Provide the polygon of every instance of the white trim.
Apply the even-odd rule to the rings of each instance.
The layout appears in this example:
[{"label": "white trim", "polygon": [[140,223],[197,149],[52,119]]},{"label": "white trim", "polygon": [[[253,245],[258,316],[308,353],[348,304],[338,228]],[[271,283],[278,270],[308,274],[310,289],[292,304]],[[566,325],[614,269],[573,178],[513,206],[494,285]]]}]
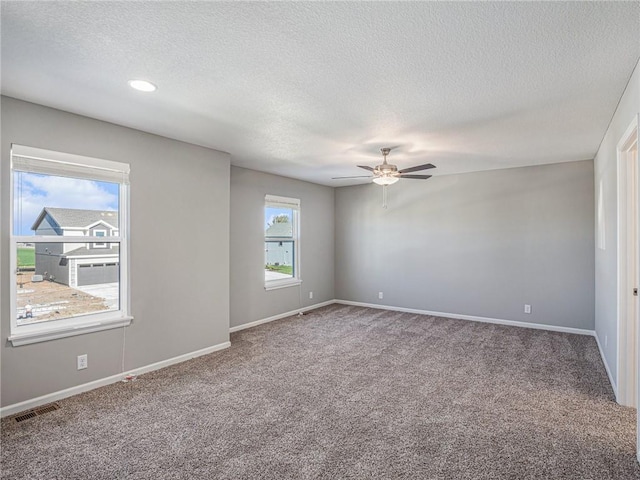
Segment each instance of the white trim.
[{"label": "white trim", "polygon": [[604,205],[604,180],[601,178],[598,185],[597,198],[597,209],[596,213],[597,231],[597,248],[601,250],[606,250],[606,221]]},{"label": "white trim", "polygon": [[153,371],[205,355],[228,348],[232,344],[228,341],[220,344],[178,356],[121,373],[89,382],[84,384],[55,392],[4,407],[0,408],[0,417],[12,415],[33,408],[101,387],[121,381],[128,375],[139,375]]},{"label": "white trim", "polygon": [[292,278],[292,279],[273,280],[269,281],[265,281],[265,287],[264,287],[266,291],[274,290],[284,288],[301,285],[302,281],[301,279]]},{"label": "white trim", "polygon": [[446,318],[474,321],[485,323],[499,324],[509,326],[513,326],[574,334],[595,336],[595,332],[591,330],[569,327],[523,322],[503,319],[439,312],[416,309],[359,302],[337,299],[331,300],[294,310],[230,328],[231,333],[256,326],[307,311],[333,304],[339,304],[410,313],[435,316]]},{"label": "white trim", "polygon": [[117,228],[110,224],[101,220],[97,221],[90,225],[85,227],[65,227],[61,226],[59,227],[63,230],[78,231],[84,231],[96,225],[101,223],[104,224],[112,229],[117,230]]},{"label": "white trim", "polygon": [[593,336],[595,331],[585,329],[533,323],[486,317],[456,314],[423,310],[358,302],[336,299],[335,303],[379,309],[434,316],[454,319],[467,320],[479,322],[496,324],[536,329],[575,334]]},{"label": "white trim", "polygon": [[83,315],[88,319],[81,323],[77,322],[79,317],[68,317],[59,321],[63,326],[55,326],[47,325],[48,328],[42,328],[41,324],[24,325],[19,327],[19,332],[11,335],[7,338],[14,347],[53,340],[78,335],[129,326],[134,317],[128,316],[121,316],[118,311],[116,316],[113,311],[110,311],[96,313]]},{"label": "white trim", "polygon": [[[85,230],[89,230],[94,227],[101,224],[104,225],[112,230],[116,230],[117,228],[118,227],[111,224],[106,221],[101,219],[96,221],[91,224],[90,224],[85,227],[80,227],[80,228]],[[65,229],[65,226],[60,228]],[[73,228],[68,228],[71,229]]]},{"label": "white trim", "polygon": [[[94,243],[86,241],[95,237],[91,236],[75,236],[53,235],[34,235],[32,236],[12,236],[13,240],[18,243],[71,243],[75,244],[88,243]],[[118,243],[123,241],[123,236],[112,236],[99,237],[104,239],[108,242]]]},{"label": "white trim", "polygon": [[119,211],[119,233],[124,232],[123,241],[119,242],[119,252],[118,250],[119,259],[120,303],[120,307],[124,312],[131,313],[130,278],[129,257],[130,239],[130,187],[127,181],[127,184],[120,184],[119,189],[119,196],[120,200]]},{"label": "white trim", "polygon": [[625,132],[621,137],[617,145],[617,151],[625,151],[629,149],[633,145],[637,139],[631,138],[634,137],[638,130],[640,121],[639,120],[640,114],[636,114],[627,128]]},{"label": "white trim", "polygon": [[[638,159],[635,164],[630,161],[627,153],[633,145],[638,145],[638,115],[635,115],[629,126],[619,140],[616,148],[617,188],[617,285],[616,299],[617,315],[616,321],[617,335],[617,353],[616,357],[618,385],[617,400],[621,405],[635,407],[637,402],[637,393],[629,387],[638,383],[637,378],[633,378],[632,374],[634,369],[629,367],[629,359],[637,348],[637,340],[628,330],[633,329],[634,325],[629,325],[630,319],[637,306],[637,298],[632,295],[632,288],[637,287],[637,278],[632,278],[632,272],[629,267],[632,258],[637,252],[637,245],[630,244],[630,237],[635,237],[635,242],[638,242],[638,232],[631,232],[630,227],[637,222],[637,206],[632,203],[638,199],[633,197],[634,177],[636,189],[640,184],[637,180]],[[640,369],[636,366],[636,373],[640,375]],[[637,319],[633,319],[634,324],[637,323]]]},{"label": "white trim", "polygon": [[293,316],[306,311],[312,310],[329,305],[336,303],[336,299],[327,301],[312,305],[269,317],[230,328],[229,331],[231,333],[254,327],[259,325],[277,320],[288,317]]},{"label": "white trim", "polygon": [[[68,259],[93,259],[100,258],[111,259],[116,258],[120,255],[117,254],[106,253],[102,254],[90,255],[63,255]],[[94,262],[90,262],[88,263],[92,263]],[[104,260],[107,261],[109,260]]]},{"label": "white trim", "polygon": [[610,383],[615,395],[617,401],[618,394],[617,391],[617,385],[615,381],[603,350],[601,343],[597,334],[594,330],[594,337],[596,341],[605,369],[609,378]]}]

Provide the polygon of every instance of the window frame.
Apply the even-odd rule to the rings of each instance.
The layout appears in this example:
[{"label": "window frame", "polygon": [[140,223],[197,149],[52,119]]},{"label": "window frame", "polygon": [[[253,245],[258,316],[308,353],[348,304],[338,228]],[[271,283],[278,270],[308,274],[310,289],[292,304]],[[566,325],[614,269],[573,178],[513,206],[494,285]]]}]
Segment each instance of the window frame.
[{"label": "window frame", "polygon": [[[266,291],[301,285],[302,281],[301,270],[300,224],[301,212],[300,199],[266,194],[263,209],[263,223],[266,208],[270,207],[279,208],[287,208],[292,210],[292,237],[267,237],[265,232],[263,240],[263,245],[269,241],[288,242],[292,242],[293,246],[293,274],[291,278],[272,280],[264,279],[264,287]],[[263,269],[264,267],[264,256],[263,258]]]},{"label": "window frame", "polygon": [[[129,165],[130,164],[12,144],[10,156],[10,202],[9,211],[10,233],[10,313],[11,317],[9,341],[15,346],[24,345],[130,325],[133,318],[130,313],[129,252]],[[120,278],[119,283],[119,309],[85,314],[25,325],[17,325],[17,283],[13,277],[17,271],[17,244],[22,243],[69,243],[86,244],[93,236],[42,235],[38,236],[15,235],[14,212],[15,195],[14,184],[14,173],[18,171],[117,183],[119,187],[119,218],[118,235],[107,235],[100,237],[107,244],[115,243],[119,245]]]}]

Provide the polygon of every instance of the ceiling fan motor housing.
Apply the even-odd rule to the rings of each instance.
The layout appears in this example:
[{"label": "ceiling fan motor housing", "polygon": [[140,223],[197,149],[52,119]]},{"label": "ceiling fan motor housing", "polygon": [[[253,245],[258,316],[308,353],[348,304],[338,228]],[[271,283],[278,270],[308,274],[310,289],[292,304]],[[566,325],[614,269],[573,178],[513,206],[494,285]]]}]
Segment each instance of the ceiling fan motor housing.
[{"label": "ceiling fan motor housing", "polygon": [[399,173],[396,165],[390,164],[387,163],[387,156],[391,150],[390,148],[380,148],[383,155],[383,164],[379,165],[374,168],[374,175],[383,176],[395,176]]},{"label": "ceiling fan motor housing", "polygon": [[392,175],[398,173],[398,170],[396,165],[389,164],[387,163],[383,163],[383,164],[376,166],[374,170],[374,173],[380,175]]}]

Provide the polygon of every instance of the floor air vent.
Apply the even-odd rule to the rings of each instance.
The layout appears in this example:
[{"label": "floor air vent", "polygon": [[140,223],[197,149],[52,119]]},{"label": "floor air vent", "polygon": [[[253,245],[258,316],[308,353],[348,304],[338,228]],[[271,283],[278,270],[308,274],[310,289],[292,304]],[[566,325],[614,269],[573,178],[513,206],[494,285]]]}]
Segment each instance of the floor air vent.
[{"label": "floor air vent", "polygon": [[15,422],[18,423],[35,417],[41,415],[57,410],[61,407],[56,403],[51,403],[53,404],[49,404],[23,412],[13,417]]}]

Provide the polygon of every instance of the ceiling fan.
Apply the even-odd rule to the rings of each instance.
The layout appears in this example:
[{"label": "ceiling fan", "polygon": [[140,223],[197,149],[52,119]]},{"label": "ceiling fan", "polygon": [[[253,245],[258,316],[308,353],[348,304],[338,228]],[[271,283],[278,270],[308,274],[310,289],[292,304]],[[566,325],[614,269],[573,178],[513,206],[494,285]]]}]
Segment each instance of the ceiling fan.
[{"label": "ceiling fan", "polygon": [[387,162],[387,157],[392,148],[381,148],[383,159],[383,163],[374,167],[359,165],[357,167],[370,171],[373,175],[337,177],[333,177],[333,179],[356,178],[373,178],[374,183],[385,186],[390,185],[396,182],[401,178],[414,179],[428,179],[432,175],[411,175],[408,173],[435,168],[435,165],[429,163],[398,170],[397,166]]}]

